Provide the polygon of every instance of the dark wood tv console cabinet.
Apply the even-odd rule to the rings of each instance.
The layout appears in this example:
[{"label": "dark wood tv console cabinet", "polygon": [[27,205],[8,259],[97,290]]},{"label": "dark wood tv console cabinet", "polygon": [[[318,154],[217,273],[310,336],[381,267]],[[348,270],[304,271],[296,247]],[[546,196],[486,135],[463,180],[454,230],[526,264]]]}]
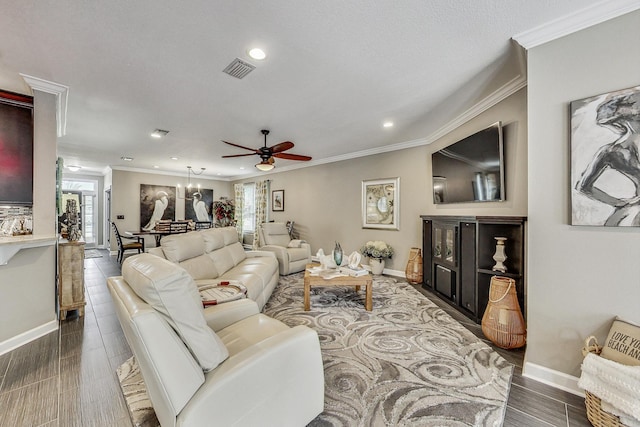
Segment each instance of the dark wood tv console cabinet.
[{"label": "dark wood tv console cabinet", "polygon": [[[480,324],[487,305],[491,278],[496,275],[508,277],[515,280],[518,299],[525,316],[525,227],[526,217],[468,216],[439,216],[421,215],[423,227],[423,288],[434,292],[472,320]],[[496,263],[493,257],[496,251],[496,237],[505,237],[506,272],[495,271],[491,270]]]}]

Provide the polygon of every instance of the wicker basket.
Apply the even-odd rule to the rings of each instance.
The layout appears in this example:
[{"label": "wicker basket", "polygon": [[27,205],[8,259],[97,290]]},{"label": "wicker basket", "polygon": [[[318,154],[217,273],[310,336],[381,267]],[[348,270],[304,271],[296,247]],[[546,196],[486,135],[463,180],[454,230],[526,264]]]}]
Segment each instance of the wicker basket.
[{"label": "wicker basket", "polygon": [[416,284],[422,283],[423,279],[423,260],[420,248],[411,248],[408,261],[405,272],[406,278],[409,283]]},{"label": "wicker basket", "polygon": [[[625,424],[621,423],[619,417],[602,410],[601,403],[601,399],[595,395],[585,390],[585,402],[587,417],[591,424],[595,427],[626,427]],[[584,357],[589,353],[600,355],[602,347],[598,345],[595,336],[591,336],[585,340],[585,346],[582,351]]]},{"label": "wicker basket", "polygon": [[481,322],[482,330],[485,336],[497,346],[506,349],[513,349],[523,347],[526,343],[526,324],[518,302],[515,281],[510,278],[498,276],[493,276],[491,280],[489,294],[489,300]]}]

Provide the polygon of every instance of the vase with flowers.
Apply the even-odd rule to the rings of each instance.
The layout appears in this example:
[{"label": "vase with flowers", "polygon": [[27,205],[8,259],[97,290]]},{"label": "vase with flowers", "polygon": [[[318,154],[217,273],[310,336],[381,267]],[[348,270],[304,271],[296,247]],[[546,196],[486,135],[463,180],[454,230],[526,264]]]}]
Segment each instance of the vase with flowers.
[{"label": "vase with flowers", "polygon": [[221,196],[220,200],[213,202],[213,211],[215,219],[215,227],[224,227],[234,225],[235,207],[233,200]]},{"label": "vase with flowers", "polygon": [[385,242],[381,241],[368,241],[361,249],[361,253],[369,258],[369,263],[372,273],[376,275],[382,274],[385,264],[385,259],[393,257],[394,252],[393,248]]}]

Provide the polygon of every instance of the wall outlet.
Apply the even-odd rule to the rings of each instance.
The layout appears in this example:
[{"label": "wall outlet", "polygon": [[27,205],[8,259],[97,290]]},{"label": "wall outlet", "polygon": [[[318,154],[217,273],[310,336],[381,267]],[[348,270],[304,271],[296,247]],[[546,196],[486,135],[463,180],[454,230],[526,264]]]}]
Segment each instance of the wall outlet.
[{"label": "wall outlet", "polygon": [[117,219],[120,220],[124,220],[125,216],[124,218],[124,215],[117,215]]}]

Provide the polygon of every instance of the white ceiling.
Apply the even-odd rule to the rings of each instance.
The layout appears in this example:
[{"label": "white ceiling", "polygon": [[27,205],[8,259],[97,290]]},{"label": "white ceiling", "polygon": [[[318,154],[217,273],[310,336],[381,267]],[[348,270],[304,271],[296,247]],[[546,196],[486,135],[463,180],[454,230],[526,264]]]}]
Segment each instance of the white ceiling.
[{"label": "white ceiling", "polygon": [[[269,128],[268,146],[288,139],[296,144],[289,152],[312,156],[314,164],[426,139],[483,98],[524,73],[511,37],[559,19],[570,23],[574,14],[592,6],[614,5],[617,1],[583,0],[403,0],[399,1],[345,0],[245,0],[229,1],[117,0],[88,2],[65,0],[0,0],[0,88],[25,93],[31,91],[20,73],[68,86],[66,134],[58,139],[58,149],[66,164],[83,165],[83,172],[100,172],[107,166],[161,171],[186,175],[186,165],[206,169],[204,177],[227,178],[255,174],[258,155],[224,160],[220,156],[245,152],[221,143],[221,139],[256,148],[264,143],[260,130]],[[221,72],[236,57],[252,62],[257,68],[241,81]],[[263,61],[249,60],[247,50],[255,45],[263,48],[269,56]],[[300,162],[277,159],[275,171],[297,166]],[[162,141],[148,136],[156,128],[171,131]],[[393,120],[395,127],[383,130],[384,120]],[[132,162],[121,161],[122,156],[134,157]]]}]

